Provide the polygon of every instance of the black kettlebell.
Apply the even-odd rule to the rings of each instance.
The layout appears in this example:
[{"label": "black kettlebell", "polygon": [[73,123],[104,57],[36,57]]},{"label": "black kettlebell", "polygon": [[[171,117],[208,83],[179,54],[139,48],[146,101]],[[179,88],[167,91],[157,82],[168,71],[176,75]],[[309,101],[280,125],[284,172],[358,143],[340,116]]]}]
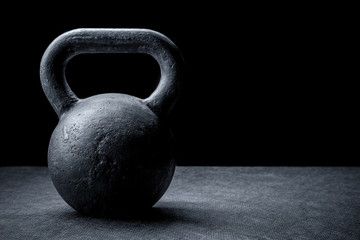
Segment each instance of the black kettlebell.
[{"label": "black kettlebell", "polygon": [[[144,29],[85,29],[73,30],[65,33],[56,38],[46,50],[41,60],[40,73],[42,87],[50,103],[59,117],[59,121],[51,137],[48,150],[48,168],[54,186],[63,199],[72,207],[82,214],[101,216],[112,215],[135,210],[136,211],[153,206],[162,196],[170,184],[175,170],[174,149],[173,139],[165,120],[168,114],[179,96],[180,82],[180,76],[182,72],[183,60],[181,54],[175,44],[165,36],[155,31]],[[160,67],[161,75],[158,86],[152,94],[145,99],[118,93],[100,94],[83,99],[79,99],[68,86],[65,76],[66,63],[73,57],[83,53],[142,53],[149,54],[156,59]]]}]

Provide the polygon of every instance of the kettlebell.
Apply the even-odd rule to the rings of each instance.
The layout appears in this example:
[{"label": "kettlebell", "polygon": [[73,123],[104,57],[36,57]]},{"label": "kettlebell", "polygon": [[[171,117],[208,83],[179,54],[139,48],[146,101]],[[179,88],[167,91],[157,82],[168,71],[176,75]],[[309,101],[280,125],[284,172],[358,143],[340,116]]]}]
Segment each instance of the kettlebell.
[{"label": "kettlebell", "polygon": [[[102,29],[83,28],[66,32],[56,38],[48,47],[42,57],[40,67],[40,77],[43,90],[51,105],[58,116],[59,121],[51,136],[48,149],[48,168],[52,182],[60,196],[73,208],[79,212],[87,215],[102,216],[115,215],[150,208],[161,198],[169,186],[175,170],[174,141],[166,120],[179,96],[181,83],[180,79],[183,71],[183,58],[178,48],[169,38],[158,32],[146,29]],[[152,94],[144,99],[125,94],[117,93],[100,94],[83,99],[79,99],[70,88],[65,77],[65,71],[67,63],[72,57],[85,53],[141,53],[150,55],[159,63],[161,75],[158,85]]]}]

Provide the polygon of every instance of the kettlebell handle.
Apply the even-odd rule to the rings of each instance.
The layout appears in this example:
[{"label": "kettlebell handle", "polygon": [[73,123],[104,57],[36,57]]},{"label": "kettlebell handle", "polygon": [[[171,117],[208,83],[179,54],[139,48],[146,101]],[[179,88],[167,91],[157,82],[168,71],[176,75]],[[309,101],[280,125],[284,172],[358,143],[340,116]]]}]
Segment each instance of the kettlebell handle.
[{"label": "kettlebell handle", "polygon": [[54,40],[46,50],[42,58],[40,66],[40,76],[42,87],[47,97],[59,118],[75,104],[81,100],[73,93],[68,84],[65,77],[65,69],[68,61],[74,56],[85,53],[143,53],[151,55],[158,63],[160,67],[161,75],[158,85],[153,93],[142,101],[159,117],[165,116],[169,113],[176,101],[179,95],[180,85],[180,75],[182,72],[183,60],[180,52],[174,43],[164,35],[152,30],[144,29],[101,29],[84,28],[72,30],[61,35]]}]

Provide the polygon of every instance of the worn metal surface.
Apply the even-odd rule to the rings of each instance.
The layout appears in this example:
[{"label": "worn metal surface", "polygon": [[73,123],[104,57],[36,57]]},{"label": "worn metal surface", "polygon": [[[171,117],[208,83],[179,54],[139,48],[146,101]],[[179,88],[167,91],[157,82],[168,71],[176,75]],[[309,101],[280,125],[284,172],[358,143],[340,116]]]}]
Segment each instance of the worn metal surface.
[{"label": "worn metal surface", "polygon": [[[93,215],[106,215],[119,214],[125,211],[133,211],[152,206],[160,199],[170,184],[175,168],[175,161],[173,155],[173,140],[165,120],[167,115],[178,98],[180,86],[179,81],[182,63],[181,55],[177,48],[168,38],[161,34],[150,30],[138,29],[77,29],[61,35],[50,44],[42,59],[40,70],[41,83],[45,93],[60,120],[51,137],[48,153],[48,165],[51,178],[58,192],[67,203],[81,213]],[[101,94],[84,99],[79,99],[71,90],[67,83],[64,75],[66,64],[73,56],[83,53],[128,53],[147,53],[154,57],[160,65],[161,77],[159,84],[153,93],[145,99],[118,93]]]}]

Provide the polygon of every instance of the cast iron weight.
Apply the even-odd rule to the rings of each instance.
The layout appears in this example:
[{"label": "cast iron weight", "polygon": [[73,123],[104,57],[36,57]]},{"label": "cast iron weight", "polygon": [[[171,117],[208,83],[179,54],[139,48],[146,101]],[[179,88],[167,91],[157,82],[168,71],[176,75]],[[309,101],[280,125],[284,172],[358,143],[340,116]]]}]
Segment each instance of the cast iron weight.
[{"label": "cast iron weight", "polygon": [[[172,136],[165,120],[179,96],[180,84],[180,76],[183,70],[183,60],[180,52],[174,43],[167,37],[157,32],[146,29],[85,29],[72,30],[59,36],[48,46],[41,60],[40,77],[43,90],[51,105],[59,117],[59,121],[51,137],[48,150],[48,168],[53,183],[57,191],[66,202],[80,213],[97,216],[118,215],[130,211],[149,208],[155,204],[164,194],[171,182],[175,168]],[[141,53],[150,54],[159,63],[161,74],[158,86],[150,96],[144,99],[124,94],[116,93],[100,94],[83,99],[79,99],[72,91],[67,83],[65,76],[66,63],[73,57],[84,53]]]}]

